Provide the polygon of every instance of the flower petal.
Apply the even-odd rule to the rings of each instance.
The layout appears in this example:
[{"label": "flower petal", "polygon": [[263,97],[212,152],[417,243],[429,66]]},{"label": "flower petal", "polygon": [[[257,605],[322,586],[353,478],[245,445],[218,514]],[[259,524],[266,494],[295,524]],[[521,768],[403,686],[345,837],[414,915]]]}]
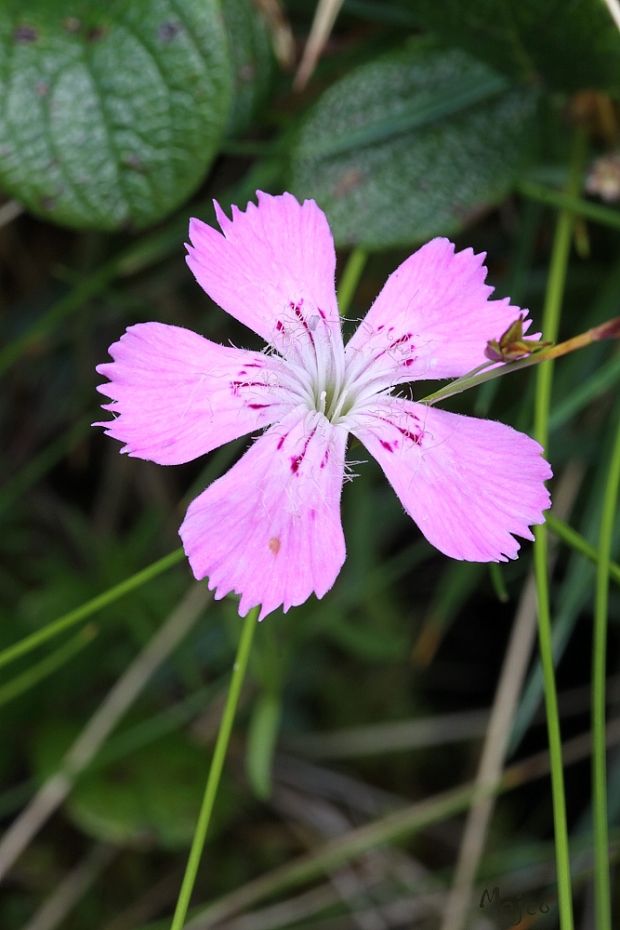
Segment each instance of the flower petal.
[{"label": "flower petal", "polygon": [[[486,254],[475,254],[471,248],[456,253],[453,243],[444,238],[435,238],[411,255],[389,278],[366,316],[346,346],[346,356],[352,374],[363,373],[364,380],[372,379],[380,386],[385,387],[406,381],[460,377],[486,361],[485,351],[488,340],[498,339],[523,311],[511,305],[508,299],[488,300],[493,288],[485,284],[487,270],[483,263]],[[532,321],[526,320],[523,327],[525,332]]]},{"label": "flower petal", "polygon": [[529,525],[543,523],[543,511],[550,506],[550,498],[543,482],[551,476],[551,469],[542,456],[541,446],[526,435],[498,422],[459,415],[397,398],[383,398],[357,415],[352,431],[378,461],[408,513],[431,543],[448,556],[469,561],[504,561],[517,555],[519,544],[511,534],[533,539]]},{"label": "flower petal", "polygon": [[320,598],[331,588],[345,559],[345,546],[339,511],[347,432],[329,423],[322,415],[298,408],[259,438],[226,474],[214,482],[191,503],[179,532],[196,579],[207,577],[217,599],[233,591],[241,595],[239,611],[243,615],[254,606],[261,605],[260,620],[282,604],[285,609],[303,603],[313,592]]},{"label": "flower petal", "polygon": [[285,363],[278,358],[218,345],[187,329],[155,322],[133,325],[109,350],[114,362],[99,365],[96,371],[110,380],[97,388],[113,401],[103,407],[116,415],[113,419],[94,424],[105,428],[106,434],[125,443],[123,453],[167,465],[187,462],[229,441],[277,420],[300,401],[300,389]]},{"label": "flower petal", "polygon": [[257,191],[258,206],[250,202],[244,212],[233,206],[230,220],[215,203],[217,217],[222,233],[197,219],[191,219],[187,262],[199,284],[216,303],[238,320],[260,335],[288,358],[298,359],[306,367],[316,365],[315,354],[323,352],[327,360],[335,353],[344,361],[342,337],[335,290],[335,253],[333,239],[326,217],[313,200],[307,200],[300,204],[290,193],[274,196]]}]

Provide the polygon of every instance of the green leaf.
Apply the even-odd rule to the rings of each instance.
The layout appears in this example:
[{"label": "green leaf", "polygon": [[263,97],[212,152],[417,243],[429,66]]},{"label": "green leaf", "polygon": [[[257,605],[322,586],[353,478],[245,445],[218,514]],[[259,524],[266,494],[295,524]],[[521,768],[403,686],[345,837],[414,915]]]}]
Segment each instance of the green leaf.
[{"label": "green leaf", "polygon": [[[124,845],[149,845],[170,849],[185,848],[192,839],[212,750],[196,746],[181,733],[172,733],[103,768],[96,767],[85,772],[78,781],[66,802],[66,813],[81,830],[99,840]],[[35,767],[39,775],[48,776],[56,770],[63,753],[76,735],[72,727],[48,726],[41,733],[35,748]],[[214,817],[213,836],[239,808],[232,783],[224,782]]]},{"label": "green leaf", "polygon": [[91,0],[11,0],[0,9],[0,186],[34,213],[69,227],[98,229],[139,228],[154,222],[187,198],[201,182],[216,153],[229,117],[232,76],[225,28],[218,0],[112,0],[104,4]]},{"label": "green leaf", "polygon": [[266,100],[274,74],[274,66],[275,62],[269,30],[264,16],[252,0],[224,0],[223,11],[228,34],[233,70],[233,102],[228,127],[230,135],[239,135],[248,127],[255,113]]},{"label": "green leaf", "polygon": [[434,0],[409,0],[413,17],[418,23],[454,45],[464,48],[501,71],[521,79],[540,82],[552,89],[571,91],[596,88],[620,93],[620,39],[616,25],[602,0],[480,0],[443,0],[442,4]]},{"label": "green leaf", "polygon": [[502,200],[514,183],[529,155],[537,126],[537,93],[531,89],[510,87],[506,79],[460,50],[439,48],[429,41],[417,39],[357,69],[328,89],[310,112],[299,133],[290,160],[291,187],[298,195],[315,197],[328,214],[338,245],[359,244],[368,249],[380,249],[422,241],[437,234],[455,233],[486,208]]},{"label": "green leaf", "polygon": [[281,699],[280,694],[265,690],[260,696],[254,707],[249,728],[246,761],[246,767],[249,781],[258,798],[267,799],[271,793],[271,776],[274,752],[277,739],[281,715]]}]

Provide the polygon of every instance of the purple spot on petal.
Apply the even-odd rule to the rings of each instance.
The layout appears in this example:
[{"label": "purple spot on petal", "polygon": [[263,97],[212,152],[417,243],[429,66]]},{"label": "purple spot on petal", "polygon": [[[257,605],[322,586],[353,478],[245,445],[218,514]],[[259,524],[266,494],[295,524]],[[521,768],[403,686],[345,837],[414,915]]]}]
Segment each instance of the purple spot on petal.
[{"label": "purple spot on petal", "polygon": [[309,436],[306,437],[302,451],[297,455],[291,457],[291,470],[294,474],[298,474],[299,466],[305,457],[308,447],[308,446],[316,431],[316,426],[312,431]]},{"label": "purple spot on petal", "polygon": [[382,439],[380,439],[380,443],[383,448],[390,452],[393,452],[393,448],[391,443]]}]

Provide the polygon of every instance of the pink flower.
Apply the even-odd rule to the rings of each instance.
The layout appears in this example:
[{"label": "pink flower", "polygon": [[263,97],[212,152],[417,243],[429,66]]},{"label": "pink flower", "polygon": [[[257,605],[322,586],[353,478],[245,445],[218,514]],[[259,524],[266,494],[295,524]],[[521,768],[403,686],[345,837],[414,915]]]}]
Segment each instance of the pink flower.
[{"label": "pink flower", "polygon": [[335,249],[326,217],[312,200],[300,205],[292,195],[272,196],[258,192],[258,207],[251,202],[244,212],[233,206],[231,220],[215,205],[221,232],[196,219],[191,220],[187,262],[200,285],[219,306],[261,336],[270,348],[263,353],[219,345],[188,330],[155,322],[133,325],[109,350],[114,361],[96,369],[109,380],[98,389],[110,399],[114,419],[101,423],[107,434],[124,443],[123,453],[167,465],[187,462],[233,439],[267,428],[232,468],[197,497],[189,507],[179,533],[196,579],[208,578],[217,599],[233,591],[241,595],[240,614],[261,604],[261,619],[278,607],[301,605],[313,592],[320,598],[332,587],[346,556],[340,506],[348,433],[358,438],[379,463],[406,510],[432,544],[452,558],[475,561],[502,561],[515,557],[520,546],[513,534],[532,540],[530,525],[540,523],[550,500],[543,482],[552,475],[536,441],[504,424],[445,412],[396,395],[397,386],[420,379],[460,377],[484,362],[487,341],[502,334],[521,312],[506,299],[491,301],[483,258],[469,249],[457,253],[448,239],[436,238],[415,252],[393,273],[345,348],[335,292]]}]

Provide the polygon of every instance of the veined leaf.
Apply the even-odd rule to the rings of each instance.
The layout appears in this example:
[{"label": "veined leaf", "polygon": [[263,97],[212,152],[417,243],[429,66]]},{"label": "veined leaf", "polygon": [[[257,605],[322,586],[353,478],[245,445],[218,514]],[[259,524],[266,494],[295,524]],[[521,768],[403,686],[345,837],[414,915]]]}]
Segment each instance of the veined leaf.
[{"label": "veined leaf", "polygon": [[91,0],[9,0],[0,11],[0,186],[33,212],[69,227],[107,229],[144,227],[169,212],[197,187],[215,155],[230,114],[232,76],[225,26],[218,0],[111,0],[104,4]]},{"label": "veined leaf", "polygon": [[274,73],[275,62],[269,30],[265,18],[253,0],[224,0],[223,10],[229,41],[233,72],[233,97],[229,125],[229,132],[234,135],[243,132],[249,124],[254,113],[266,99]]},{"label": "veined leaf", "polygon": [[291,185],[298,195],[315,197],[328,214],[337,242],[378,249],[425,240],[435,235],[456,232],[487,207],[500,201],[509,191],[528,156],[537,127],[537,92],[528,88],[511,87],[506,79],[460,50],[437,48],[433,43],[418,39],[357,69],[327,90],[310,112],[299,133],[291,157]]}]

